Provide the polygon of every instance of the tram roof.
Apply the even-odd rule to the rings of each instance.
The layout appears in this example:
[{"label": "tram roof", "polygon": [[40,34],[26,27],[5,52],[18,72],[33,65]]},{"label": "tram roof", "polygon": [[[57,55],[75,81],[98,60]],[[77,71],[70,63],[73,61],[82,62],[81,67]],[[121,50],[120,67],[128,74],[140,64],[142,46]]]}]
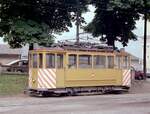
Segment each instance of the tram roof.
[{"label": "tram roof", "polygon": [[94,52],[114,52],[114,50],[109,48],[104,48],[106,49],[102,48],[95,48],[81,47],[75,47],[71,46],[73,47],[68,46],[65,46],[61,47],[41,47],[37,49],[34,49],[34,51],[59,51],[63,52],[70,51],[81,51]]},{"label": "tram roof", "polygon": [[116,52],[121,53],[119,52],[123,53],[130,54],[128,53],[123,50],[114,50],[112,46],[109,46],[96,44],[87,43],[89,44],[85,43],[87,44],[83,43],[78,44],[72,43],[67,44],[63,43],[57,43],[55,44],[54,44],[50,47],[46,47],[40,46],[39,48],[32,50],[35,51],[45,51],[60,52],[64,52],[73,51],[86,52],[84,51],[89,52],[107,52],[111,53]]}]

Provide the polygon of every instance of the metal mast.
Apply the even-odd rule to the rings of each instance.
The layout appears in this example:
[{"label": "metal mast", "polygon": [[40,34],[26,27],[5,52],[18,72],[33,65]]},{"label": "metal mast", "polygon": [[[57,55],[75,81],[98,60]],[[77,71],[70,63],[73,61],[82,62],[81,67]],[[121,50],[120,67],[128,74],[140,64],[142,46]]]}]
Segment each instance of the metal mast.
[{"label": "metal mast", "polygon": [[143,55],[143,71],[145,78],[146,76],[146,74],[147,70],[146,72],[147,68],[146,61],[147,63],[146,57],[146,53],[147,39],[147,6],[146,8],[147,4],[147,0],[144,0],[145,9],[144,14],[144,42]]},{"label": "metal mast", "polygon": [[80,15],[80,7],[79,0],[75,0],[77,1],[77,9],[76,16],[77,14],[76,25],[76,43],[79,44],[79,39],[80,41],[79,37],[79,33],[80,21],[79,17]]}]

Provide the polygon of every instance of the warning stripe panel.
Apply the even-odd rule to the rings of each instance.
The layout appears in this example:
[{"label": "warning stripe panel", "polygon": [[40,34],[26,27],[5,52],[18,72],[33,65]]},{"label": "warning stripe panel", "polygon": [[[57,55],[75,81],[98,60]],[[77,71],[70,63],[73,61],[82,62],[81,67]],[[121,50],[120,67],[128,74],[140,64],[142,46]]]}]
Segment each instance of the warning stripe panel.
[{"label": "warning stripe panel", "polygon": [[48,89],[52,88],[56,88],[56,69],[39,69],[38,72],[38,88],[44,88]]},{"label": "warning stripe panel", "polygon": [[123,86],[130,86],[131,84],[131,75],[130,70],[124,70],[123,73]]},{"label": "warning stripe panel", "polygon": [[127,73],[124,73],[123,77],[123,81],[125,81],[129,78],[130,78],[129,74],[130,76],[130,71],[129,70],[127,71],[123,71]]},{"label": "warning stripe panel", "polygon": [[56,72],[53,70],[50,69],[46,71],[49,72],[51,75],[51,77],[52,75],[55,80],[56,78]]},{"label": "warning stripe panel", "polygon": [[29,88],[32,88],[32,71],[33,70],[29,69],[29,79],[28,77]]},{"label": "warning stripe panel", "polygon": [[40,85],[44,85],[41,87],[45,88],[47,88],[51,87],[51,86],[45,78],[46,77],[42,77],[42,75],[40,71],[39,70],[39,75],[41,76],[38,77],[40,82],[38,82],[42,84]]},{"label": "warning stripe panel", "polygon": [[[44,70],[44,74],[46,75],[49,80],[51,80],[55,85],[56,81],[54,77],[53,79],[52,76],[51,73],[50,73],[46,70]],[[49,75],[50,75],[51,75],[50,77]]]}]

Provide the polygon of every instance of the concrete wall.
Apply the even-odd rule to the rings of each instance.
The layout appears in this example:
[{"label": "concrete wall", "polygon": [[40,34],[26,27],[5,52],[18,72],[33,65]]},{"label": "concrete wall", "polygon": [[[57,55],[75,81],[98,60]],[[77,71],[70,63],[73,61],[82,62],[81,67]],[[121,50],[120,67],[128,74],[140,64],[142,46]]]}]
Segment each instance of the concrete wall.
[{"label": "concrete wall", "polygon": [[131,60],[131,66],[134,67],[135,70],[142,70],[142,61],[136,60]]}]

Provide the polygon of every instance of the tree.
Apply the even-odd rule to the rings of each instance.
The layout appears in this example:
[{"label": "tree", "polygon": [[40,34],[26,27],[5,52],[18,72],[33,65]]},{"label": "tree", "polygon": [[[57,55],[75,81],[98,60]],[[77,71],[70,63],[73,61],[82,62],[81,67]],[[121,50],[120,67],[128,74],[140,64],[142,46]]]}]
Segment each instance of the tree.
[{"label": "tree", "polygon": [[[114,46],[115,43],[113,42],[118,41],[122,42],[123,46],[126,46],[128,42],[128,40],[136,40],[136,38],[135,34],[131,31],[135,29],[135,21],[139,19],[141,15],[144,17],[144,35],[143,62],[143,71],[145,76],[146,74],[146,48],[147,32],[146,27],[147,29],[147,19],[149,19],[150,21],[150,1],[148,0],[92,0],[96,7],[96,9],[95,13],[96,13],[95,17],[91,23],[86,27],[85,26],[85,31],[87,31],[93,34],[93,36],[101,36],[101,40],[107,41],[108,45],[110,45]],[[105,37],[102,36],[105,35]]]},{"label": "tree", "polygon": [[[0,0],[0,36],[4,38],[4,40],[8,42],[10,46],[14,48],[19,47],[21,47],[27,43],[31,44],[34,43],[48,45],[54,41],[54,34],[58,34],[64,31],[68,31],[68,27],[72,27],[72,23],[71,22],[75,17],[74,13],[72,13],[77,11],[77,2],[73,0],[20,0]],[[81,0],[79,1],[82,6],[83,6],[82,9],[86,9],[86,0]]]},{"label": "tree", "polygon": [[94,18],[91,23],[87,24],[89,25],[85,27],[85,31],[92,33],[92,35],[95,37],[99,37],[100,35],[100,40],[108,42],[107,43],[107,44],[115,47],[115,41],[118,41],[122,43],[124,47],[125,46],[126,46],[129,40],[135,40],[137,39],[135,33],[134,35],[133,31],[136,27],[135,26],[136,22],[134,22],[140,18],[140,15],[137,9],[139,7],[140,10],[141,6],[141,1],[133,0],[93,0],[93,4],[94,4],[96,8],[95,12],[96,14]]}]

